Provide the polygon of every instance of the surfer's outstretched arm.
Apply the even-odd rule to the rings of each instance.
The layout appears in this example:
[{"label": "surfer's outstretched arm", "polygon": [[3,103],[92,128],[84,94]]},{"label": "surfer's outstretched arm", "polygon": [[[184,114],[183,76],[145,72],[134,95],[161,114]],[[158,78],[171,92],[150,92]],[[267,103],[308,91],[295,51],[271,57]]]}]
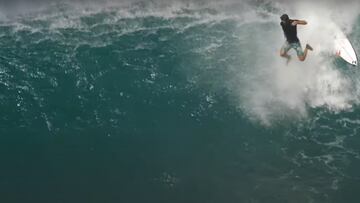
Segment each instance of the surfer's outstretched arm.
[{"label": "surfer's outstretched arm", "polygon": [[306,25],[307,23],[307,21],[303,20],[294,20],[292,23],[293,26],[298,25]]}]

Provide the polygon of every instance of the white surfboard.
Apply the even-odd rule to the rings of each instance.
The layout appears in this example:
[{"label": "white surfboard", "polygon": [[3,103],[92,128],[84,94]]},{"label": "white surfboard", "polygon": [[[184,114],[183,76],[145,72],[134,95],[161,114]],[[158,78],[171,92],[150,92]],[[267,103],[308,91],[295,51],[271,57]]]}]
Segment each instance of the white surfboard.
[{"label": "white surfboard", "polygon": [[342,33],[338,33],[335,37],[335,53],[347,62],[355,66],[357,66],[358,63],[356,54],[354,49],[347,37]]}]

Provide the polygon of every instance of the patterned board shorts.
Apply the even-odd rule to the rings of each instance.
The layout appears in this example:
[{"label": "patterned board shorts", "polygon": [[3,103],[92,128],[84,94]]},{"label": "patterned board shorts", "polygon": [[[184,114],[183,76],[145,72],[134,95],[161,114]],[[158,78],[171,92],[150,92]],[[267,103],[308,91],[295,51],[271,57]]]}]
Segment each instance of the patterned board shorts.
[{"label": "patterned board shorts", "polygon": [[281,50],[286,53],[292,48],[296,51],[298,57],[299,56],[304,56],[304,53],[301,46],[300,42],[288,43],[286,40],[284,44],[281,49]]}]

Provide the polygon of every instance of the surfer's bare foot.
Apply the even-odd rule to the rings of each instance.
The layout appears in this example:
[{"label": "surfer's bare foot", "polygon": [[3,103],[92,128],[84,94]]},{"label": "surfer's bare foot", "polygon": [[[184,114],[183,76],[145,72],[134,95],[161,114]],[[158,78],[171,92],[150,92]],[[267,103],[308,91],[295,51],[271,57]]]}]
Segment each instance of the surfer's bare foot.
[{"label": "surfer's bare foot", "polygon": [[306,44],[306,49],[311,50],[309,51],[313,51],[313,48],[308,44]]}]

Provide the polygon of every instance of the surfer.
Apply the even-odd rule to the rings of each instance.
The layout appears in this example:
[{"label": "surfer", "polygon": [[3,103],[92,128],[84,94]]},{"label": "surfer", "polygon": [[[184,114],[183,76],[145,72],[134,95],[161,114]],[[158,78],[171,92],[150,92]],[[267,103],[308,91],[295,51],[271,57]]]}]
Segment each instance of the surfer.
[{"label": "surfer", "polygon": [[284,32],[284,33],[286,40],[280,51],[280,56],[281,56],[287,59],[287,64],[290,60],[291,56],[286,53],[292,48],[297,52],[298,59],[303,62],[306,58],[308,50],[312,51],[314,49],[308,44],[306,44],[304,51],[303,51],[299,40],[297,36],[297,25],[305,25],[308,23],[304,20],[299,20],[289,19],[289,17],[287,14],[283,14],[280,18],[281,19],[281,23],[280,24]]}]

